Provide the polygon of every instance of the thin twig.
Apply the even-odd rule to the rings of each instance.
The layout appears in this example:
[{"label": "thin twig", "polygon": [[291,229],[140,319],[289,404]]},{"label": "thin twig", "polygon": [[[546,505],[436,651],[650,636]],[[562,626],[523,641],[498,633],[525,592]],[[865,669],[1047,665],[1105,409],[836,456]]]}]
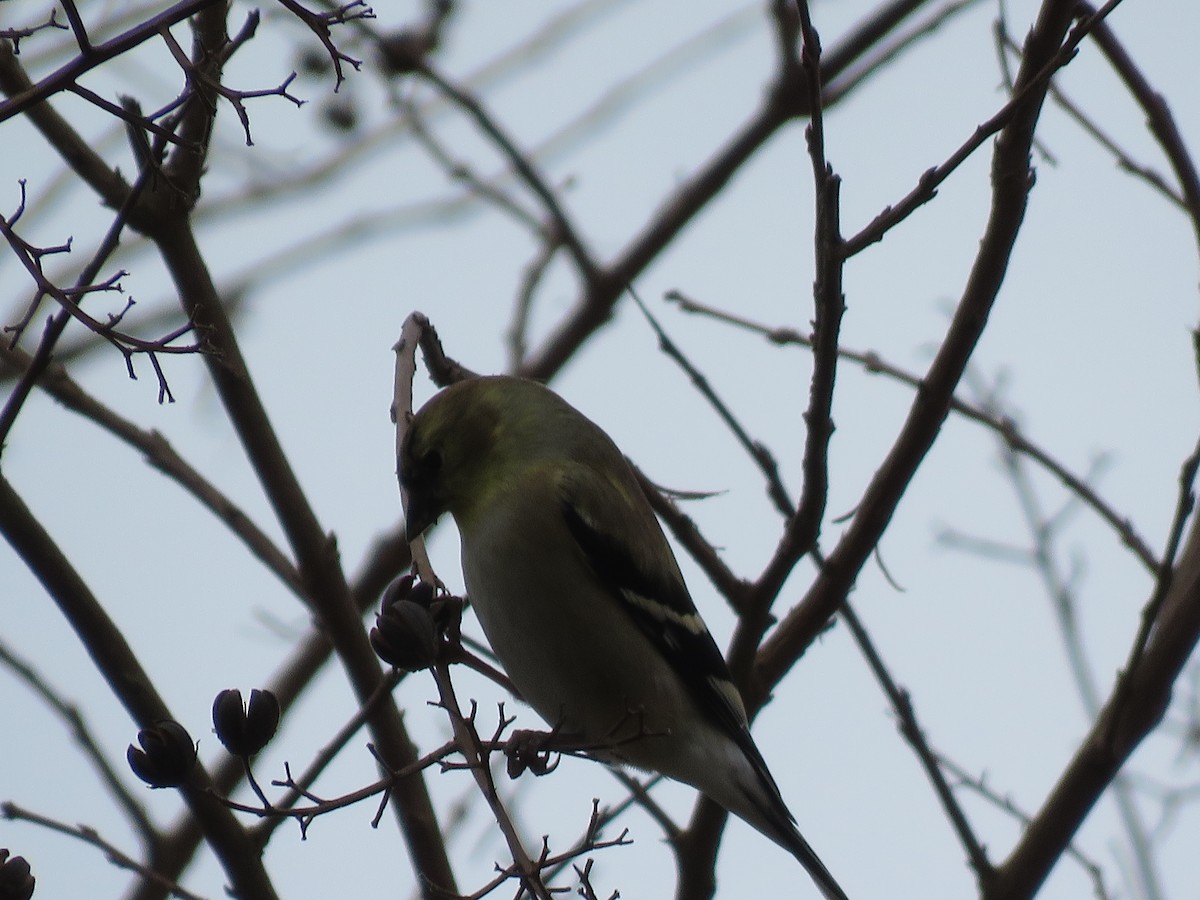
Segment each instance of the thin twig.
[{"label": "thin twig", "polygon": [[205,900],[203,898],[186,890],[178,884],[165,878],[152,867],[140,863],[100,836],[96,829],[82,825],[70,825],[25,809],[11,802],[5,802],[0,805],[0,814],[9,819],[26,821],[82,841],[103,851],[108,861],[119,868],[137,873],[145,880],[155,884],[181,900]]},{"label": "thin twig", "polygon": [[[792,120],[806,112],[797,96],[790,67],[782,63],[760,107],[746,122],[711,158],[664,199],[615,259],[601,270],[598,277],[586,283],[573,309],[531,355],[519,373],[535,380],[548,381],[590,335],[610,320],[612,311],[626,286],[637,281],[639,276],[698,214],[707,207],[746,163]],[[824,81],[835,77],[930,0],[892,0],[850,31],[826,54],[822,71]]]},{"label": "thin twig", "polygon": [[[1000,795],[990,787],[984,777],[973,775],[943,755],[936,754],[937,765],[952,775],[961,787],[967,788],[996,807],[1004,811],[1025,826],[1032,820],[1028,813],[1020,809],[1010,797]],[[1066,850],[1066,854],[1076,860],[1091,879],[1097,900],[1112,900],[1106,886],[1102,867],[1079,849],[1075,842],[1071,842]]]},{"label": "thin twig", "polygon": [[[143,454],[150,465],[173,480],[211,512],[237,537],[242,541],[255,557],[299,598],[306,604],[310,602],[298,570],[271,538],[231,499],[184,459],[160,432],[143,429],[94,398],[80,387],[60,365],[51,363],[45,370],[39,382],[40,387],[64,406],[89,420]],[[0,360],[17,371],[28,371],[33,359],[22,350],[0,346]]]},{"label": "thin twig", "polygon": [[[46,280],[41,272],[40,261],[31,260],[29,253],[17,253],[37,282],[39,290],[53,295],[63,307],[48,323],[38,347],[14,387],[0,414],[0,454],[18,415],[36,382],[50,362],[53,350],[72,316],[84,317],[79,305],[82,293],[68,294],[57,289]],[[100,244],[80,273],[76,281],[77,292],[93,284],[97,276],[117,247],[131,211],[137,204],[152,175],[152,170],[147,167],[142,170],[136,182],[124,196],[123,201]],[[0,230],[11,243],[18,241],[11,226],[19,214],[10,220],[0,216]],[[114,339],[112,334],[103,334],[105,327],[96,322],[95,333],[101,334],[125,353],[120,342]],[[24,184],[22,184],[22,209],[24,205]]]},{"label": "thin twig", "polygon": [[[303,773],[288,785],[288,793],[272,805],[279,809],[290,809],[303,797],[324,771],[357,733],[363,728],[378,702],[399,684],[405,673],[395,669],[379,686],[375,695],[368,699],[317,753]],[[276,828],[284,821],[283,817],[268,817],[256,830],[254,836],[261,846],[265,846]]]},{"label": "thin twig", "polygon": [[1131,94],[1146,113],[1151,132],[1158,141],[1176,174],[1181,186],[1184,199],[1192,221],[1198,244],[1200,244],[1200,171],[1186,145],[1168,105],[1160,93],[1155,91],[1111,28],[1100,18],[1114,3],[1108,3],[1098,11],[1082,0],[1077,4],[1078,14],[1095,23],[1091,29],[1092,38],[1125,83]]},{"label": "thin twig", "polygon": [[[89,652],[99,672],[141,729],[174,718],[123,635],[65,555],[37,520],[6,478],[0,473],[0,531],[45,588]],[[207,840],[221,862],[236,892],[250,900],[278,900],[257,850],[231,814],[210,796],[211,781],[197,762],[180,792],[195,818],[202,824]]]},{"label": "thin twig", "polygon": [[844,252],[847,259],[882,239],[886,233],[935,196],[938,188],[955,170],[990,138],[1004,129],[1028,103],[1031,98],[1036,98],[1039,105],[1047,90],[1047,84],[1052,75],[1070,62],[1078,46],[1122,0],[1110,0],[1103,8],[1081,22],[1036,73],[1030,73],[1022,66],[1025,77],[1019,84],[1014,94],[998,112],[976,128],[972,135],[955,150],[944,162],[925,171],[909,194],[896,204],[887,206],[865,227],[844,242]]},{"label": "thin twig", "polygon": [[0,104],[0,122],[21,114],[59,92],[70,89],[82,76],[104,63],[125,53],[157,35],[161,28],[169,27],[190,18],[198,12],[214,4],[218,0],[182,0],[182,1],[107,41],[92,46],[90,52],[80,54],[68,63],[38,82],[18,92],[14,92]]},{"label": "thin twig", "polygon": [[499,796],[487,762],[487,754],[474,727],[473,721],[464,717],[458,703],[446,662],[437,662],[432,669],[438,687],[439,704],[446,712],[450,720],[458,750],[463,756],[508,846],[514,862],[514,873],[523,887],[539,900],[551,900],[551,894],[541,877],[541,868],[528,854]]},{"label": "thin twig", "polygon": [[760,470],[766,482],[768,496],[777,510],[785,517],[792,517],[795,508],[779,474],[778,465],[772,453],[764,444],[751,438],[729,407],[716,393],[708,379],[687,357],[673,341],[630,286],[630,294],[657,336],[660,349],[686,373],[698,391],[706,400]]},{"label": "thin twig", "polygon": [[598,266],[582,240],[558,196],[535,166],[532,158],[517,147],[515,142],[483,106],[478,99],[443,76],[426,61],[419,71],[421,75],[463,110],[492,141],[503,154],[525,184],[540,200],[553,225],[553,231],[562,241],[585,282],[597,278]]},{"label": "thin twig", "polygon": [[[953,395],[949,408],[958,415],[992,430],[1015,452],[1027,456],[1051,474],[1108,524],[1124,545],[1128,547],[1148,571],[1157,572],[1160,561],[1147,542],[1136,530],[1131,521],[1100,496],[1094,488],[1026,436],[1012,417],[984,409]],[[791,328],[768,326],[727,311],[703,304],[677,291],[670,291],[666,297],[677,302],[684,311],[701,314],[761,335],[774,344],[811,347],[811,338]],[[840,356],[859,365],[867,372],[884,375],[915,390],[921,389],[921,378],[885,360],[875,351],[862,351],[839,347]]]},{"label": "thin twig", "polygon": [[1181,466],[1176,507],[1168,533],[1168,538],[1157,576],[1154,591],[1142,611],[1140,626],[1123,670],[1127,676],[1121,679],[1120,686],[1114,703],[1118,709],[1128,701],[1127,694],[1132,677],[1142,662],[1172,583],[1180,545],[1183,539],[1186,524],[1195,507],[1195,483],[1200,463],[1200,444],[1199,442]]},{"label": "thin twig", "polygon": [[62,719],[85,756],[97,770],[101,782],[123,811],[148,848],[153,846],[157,838],[157,831],[144,806],[130,792],[109,762],[78,707],[68,701],[28,662],[18,657],[4,642],[0,640],[0,661],[22,680]]},{"label": "thin twig", "polygon": [[[1089,115],[1056,84],[1052,84],[1050,93],[1055,102],[1094,140],[1114,157],[1118,167],[1141,180],[1185,212],[1189,212],[1186,200],[1178,190],[1167,182],[1164,176],[1152,168],[1137,161]],[[997,28],[1002,47],[1014,52],[1019,52],[1019,46],[998,22]]]},{"label": "thin twig", "polygon": [[808,405],[804,418],[807,429],[802,465],[804,481],[801,499],[770,560],[756,581],[746,613],[742,616],[729,653],[732,672],[744,680],[769,622],[770,609],[787,578],[799,560],[816,546],[828,498],[828,450],[834,427],[831,414],[837,365],[841,323],[845,307],[843,288],[844,253],[840,227],[840,179],[826,159],[820,40],[811,20],[807,0],[798,2],[801,45],[800,62],[808,89],[811,120],[806,133],[815,193],[814,244],[815,282],[813,288],[814,328],[812,340],[813,362]]},{"label": "thin twig", "polygon": [[917,719],[910,694],[896,684],[865,628],[849,603],[845,603],[842,609],[842,617],[877,681],[891,704],[899,722],[900,732],[913,750],[932,785],[940,803],[954,830],[980,883],[985,885],[991,877],[992,866],[983,847],[942,773],[938,757],[931,748]]},{"label": "thin twig", "polygon": [[845,598],[884,533],[908,485],[936,440],[949,410],[953,394],[978,343],[1007,272],[1008,263],[1023,221],[1032,180],[1029,153],[1045,94],[1044,69],[1059,60],[1074,6],[1064,1],[1044,8],[1042,17],[1030,35],[1018,80],[1018,102],[994,147],[992,196],[989,220],[957,308],[901,430],[856,507],[856,513],[797,608],[788,613],[763,644],[755,665],[756,678],[746,699],[749,708],[758,709],[775,686],[824,627]]}]

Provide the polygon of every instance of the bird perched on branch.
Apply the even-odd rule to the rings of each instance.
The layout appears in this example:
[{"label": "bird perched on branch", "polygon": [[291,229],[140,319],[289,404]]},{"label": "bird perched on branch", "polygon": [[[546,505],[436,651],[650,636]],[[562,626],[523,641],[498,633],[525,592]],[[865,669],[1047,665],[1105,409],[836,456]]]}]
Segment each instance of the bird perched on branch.
[{"label": "bird perched on branch", "polygon": [[523,698],[552,726],[603,747],[591,756],[654,771],[691,785],[792,853],[829,900],[846,900],[846,895],[799,832],[750,733],[743,703],[722,656],[689,595],[674,555],[642,490],[621,452],[601,429],[543,385],[501,375],[460,382],[436,394],[411,420],[399,461],[408,539],[421,535],[443,512],[450,512],[460,531],[466,591],[490,644]]}]

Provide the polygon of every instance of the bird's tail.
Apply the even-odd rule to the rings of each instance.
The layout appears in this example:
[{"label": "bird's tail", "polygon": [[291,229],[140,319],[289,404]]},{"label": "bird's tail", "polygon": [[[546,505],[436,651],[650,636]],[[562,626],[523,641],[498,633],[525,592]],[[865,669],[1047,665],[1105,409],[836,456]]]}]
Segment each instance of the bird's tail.
[{"label": "bird's tail", "polygon": [[821,891],[826,900],[848,900],[847,896],[836,880],[801,834],[793,826],[790,838],[785,845],[801,864]]},{"label": "bird's tail", "polygon": [[733,778],[725,777],[707,778],[693,777],[690,782],[715,801],[744,820],[793,855],[803,866],[826,900],[848,900],[847,895],[801,834],[748,730],[743,727],[735,736],[736,742],[729,745],[730,753],[727,767],[717,767],[722,775],[734,774]]},{"label": "bird's tail", "polygon": [[740,796],[731,796],[728,808],[793,855],[805,869],[827,900],[848,900],[847,896],[833,876],[798,830],[793,817],[785,805],[773,780],[764,767],[757,770],[755,782],[750,785],[742,784]]},{"label": "bird's tail", "polygon": [[752,779],[739,785],[742,791],[741,804],[735,803],[727,807],[788,851],[799,861],[827,900],[848,900],[847,895],[799,831],[794,818],[783,800],[778,787],[747,731],[742,747],[748,767],[753,772]]}]

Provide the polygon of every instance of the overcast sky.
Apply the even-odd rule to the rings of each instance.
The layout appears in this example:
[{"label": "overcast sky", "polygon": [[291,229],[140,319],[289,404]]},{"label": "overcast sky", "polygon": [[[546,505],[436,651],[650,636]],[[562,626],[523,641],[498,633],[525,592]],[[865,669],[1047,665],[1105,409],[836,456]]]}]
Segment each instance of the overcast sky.
[{"label": "overcast sky", "polygon": [[[373,77],[352,74],[335,98],[330,77],[302,76],[291,88],[307,105],[267,97],[250,103],[254,148],[224,105],[202,205],[202,247],[221,287],[250,282],[238,320],[245,356],[285,448],[350,574],[399,515],[391,428],[392,346],[409,311],[428,313],[450,354],[481,373],[505,371],[513,300],[536,243],[508,214],[469,196],[398,126],[396,104]],[[1158,551],[1175,509],[1179,466],[1196,443],[1196,238],[1185,215],[1115,160],[1056,105],[1046,107],[1027,222],[971,373],[1042,446],[1078,475],[1094,474],[1101,493]],[[775,62],[771,21],[758,4],[605,1],[556,7],[462,2],[436,61],[443,73],[472,87],[561,192],[587,243],[602,260],[615,257],[677,186],[754,113]],[[986,558],[945,545],[948,531],[1024,550],[1031,540],[992,433],[952,416],[881,543],[881,564],[867,566],[852,599],[897,679],[910,690],[932,746],[1024,811],[1036,811],[1085,732],[1089,717],[1068,669],[1053,604],[1036,570],[1012,558]],[[4,470],[116,619],[206,761],[220,753],[207,716],[217,690],[263,686],[308,622],[304,610],[214,519],[126,447],[35,393],[4,448]],[[755,725],[755,736],[806,836],[852,897],[955,897],[977,893],[962,851],[845,627],[836,627],[804,656]],[[776,452],[787,488],[798,494],[810,356],[663,303],[672,289],[760,323],[806,329],[811,317],[813,188],[801,127],[793,126],[770,142],[635,286],[756,438]],[[752,579],[772,553],[780,528],[755,469],[626,301],[562,373],[553,386],[605,429],[654,480],[671,488],[719,493],[686,508],[736,572]],[[961,11],[827,115],[827,156],[842,180],[842,230],[852,235],[949,155],[1006,100],[994,45],[995,2]],[[847,265],[843,344],[921,375],[959,297],[988,215],[990,143],[965,163],[928,206]],[[86,389],[144,427],[158,429],[274,537],[280,534],[197,357],[164,360],[175,403],[158,405],[154,375],[143,359],[132,382],[118,353],[101,350],[71,368]],[[0,745],[0,799],[90,827],[134,854],[138,844],[56,717],[6,670],[0,669],[6,722]],[[266,853],[282,897],[411,896],[410,871],[390,817],[372,831],[368,804],[317,821],[305,842],[284,826]],[[1076,592],[1089,665],[1102,697],[1124,659],[1152,581],[1092,511],[1074,509],[1055,535],[1054,564]],[[7,546],[0,548],[0,637],[82,710],[117,764],[136,731],[37,582]],[[831,548],[908,411],[912,389],[846,362],[838,373],[829,507],[821,546]],[[15,209],[20,178],[30,194],[30,239],[93,248],[110,215],[86,192],[57,185],[58,161],[24,121],[0,123],[0,210]],[[1200,147],[1196,5],[1127,0],[1109,22],[1174,112],[1189,147]],[[1194,804],[1165,819],[1156,786],[1195,783],[1196,757],[1170,728],[1140,749],[1129,767],[1167,897],[1193,897],[1200,818]],[[33,863],[41,898],[120,897],[128,879],[92,848],[36,827],[0,821],[0,842]],[[592,798],[619,802],[622,788],[597,764],[567,760],[553,777],[510,783],[525,833],[567,844],[584,831]],[[1140,113],[1091,43],[1060,78],[1065,93],[1139,162],[1168,173]],[[306,762],[355,709],[346,681],[335,666],[320,678],[256,769],[264,782]],[[726,834],[719,874],[728,896],[813,896],[792,859],[738,821]],[[638,812],[627,818],[634,846],[596,854],[595,885],[630,898],[669,896],[675,874],[653,820]],[[291,47],[303,32],[268,6],[257,37],[233,60],[228,82],[244,89],[277,85],[299,64]],[[414,82],[399,87],[440,141],[484,178],[502,175],[504,163],[468,122]],[[164,49],[153,45],[90,76],[92,89],[166,103],[180,79]],[[1111,896],[1139,897],[1128,880],[1127,838],[1107,797],[1080,831],[1078,849],[1103,868]],[[475,808],[451,841],[463,889],[483,884],[506,851],[496,831]],[[240,210],[237,198],[331,156],[363,134],[374,137],[313,189]],[[446,738],[429,677],[418,674],[398,689],[409,729],[424,750]],[[573,275],[559,263],[536,296],[528,343],[536,348],[576,300]],[[124,289],[146,309],[171,307],[170,285],[154,258],[130,238]],[[997,863],[1020,833],[1011,816],[964,789],[960,799]],[[374,778],[364,736],[353,742],[317,787],[324,796],[347,792]],[[122,135],[74,98],[54,105],[79,117],[93,142],[128,171]],[[827,49],[873,4],[825,0],[812,13]],[[734,620],[694,566],[680,555],[696,602],[723,646]],[[1064,857],[1041,896],[1064,900],[1093,895],[1088,873]],[[25,272],[0,256],[0,292],[7,324],[30,294]],[[427,779],[443,813],[475,788],[461,771]],[[434,537],[435,565],[452,588],[461,586],[452,527]],[[221,897],[222,873],[208,856],[184,880],[201,896]],[[1031,468],[1038,501],[1049,517],[1069,502],[1053,479]],[[477,698],[486,722],[504,692],[463,674],[460,695]],[[693,792],[664,784],[655,797],[685,822]],[[415,5],[377,4],[382,30],[413,21]],[[1023,38],[1037,4],[1006,3],[1011,34]],[[813,574],[801,564],[782,595],[781,612],[800,600]],[[29,39],[22,56],[40,74],[63,60],[36,56],[53,39]],[[39,4],[5,3],[4,25],[38,19]],[[174,817],[174,797],[137,790],[165,824]],[[357,117],[351,136],[327,126],[332,105]],[[1177,691],[1175,719],[1196,691],[1188,682]],[[518,707],[521,728],[541,724]]]}]

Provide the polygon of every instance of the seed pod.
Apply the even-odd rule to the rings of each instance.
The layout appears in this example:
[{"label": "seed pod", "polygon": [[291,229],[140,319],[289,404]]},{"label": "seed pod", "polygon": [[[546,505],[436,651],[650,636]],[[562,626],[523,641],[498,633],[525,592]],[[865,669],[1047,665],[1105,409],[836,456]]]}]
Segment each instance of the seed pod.
[{"label": "seed pod", "polygon": [[153,788],[177,787],[185,782],[196,761],[196,745],[184,727],[175,721],[167,720],[156,723],[153,727],[139,731],[137,738],[140,747],[130,744],[127,751],[127,760],[131,768],[138,777]]},{"label": "seed pod", "polygon": [[214,730],[221,742],[232,755],[249,758],[259,752],[275,734],[280,720],[280,707],[277,699],[270,691],[252,690],[249,708],[244,705],[240,690],[228,689],[220,692],[214,700],[213,709]]},{"label": "seed pod", "polygon": [[433,620],[428,609],[412,600],[403,599],[393,602],[376,618],[376,626],[370,631],[370,641],[377,655],[386,662],[400,669],[414,671],[430,667],[437,660],[439,643]]}]

